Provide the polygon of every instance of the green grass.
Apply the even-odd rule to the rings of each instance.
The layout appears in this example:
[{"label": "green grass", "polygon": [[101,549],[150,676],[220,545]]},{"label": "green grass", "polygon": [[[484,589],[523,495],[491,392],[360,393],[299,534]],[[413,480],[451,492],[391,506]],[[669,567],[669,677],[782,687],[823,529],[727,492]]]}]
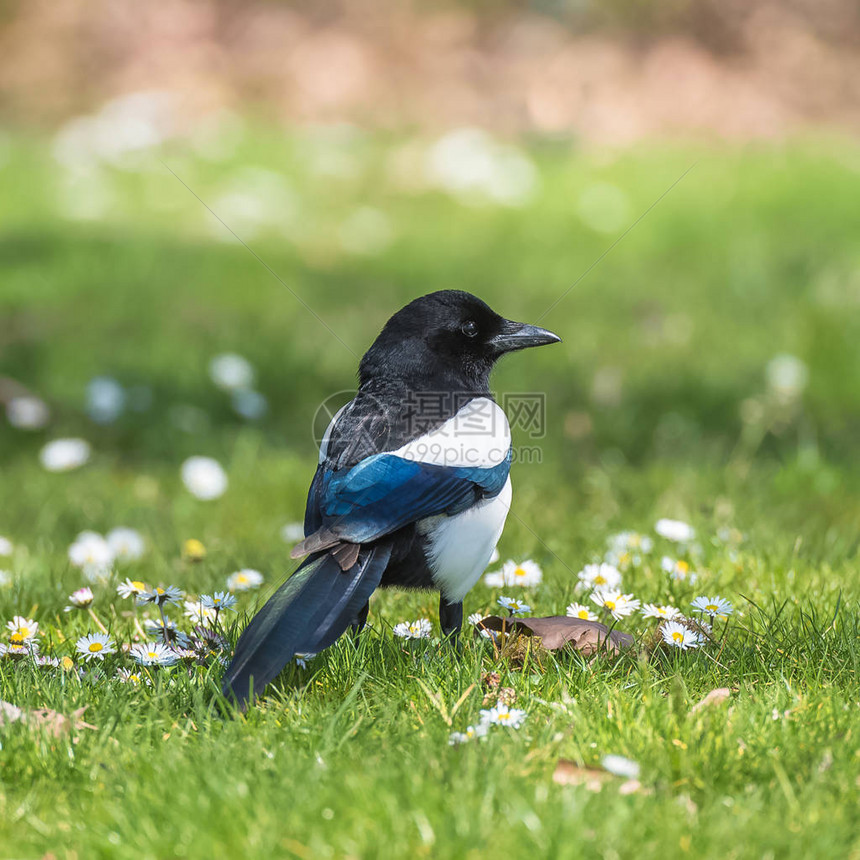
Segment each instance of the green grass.
[{"label": "green grass", "polygon": [[[540,446],[541,463],[514,465],[514,506],[500,547],[503,558],[535,558],[544,568],[544,583],[524,593],[537,614],[563,614],[581,566],[603,554],[609,534],[628,528],[650,533],[661,515],[689,520],[698,530],[697,585],[672,582],[659,567],[665,541],[625,576],[625,588],[644,600],[687,604],[698,593],[722,593],[738,608],[722,649],[587,663],[572,655],[545,655],[517,668],[468,636],[460,660],[434,640],[405,644],[390,633],[399,620],[436,616],[435,596],[389,592],[375,596],[367,634],[340,642],[303,671],[291,666],[261,705],[238,719],[224,717],[217,667],[153,672],[153,688],[133,689],[104,678],[0,662],[0,698],[23,707],[80,708],[94,728],[56,739],[18,724],[0,730],[0,854],[4,857],[417,857],[860,857],[857,806],[860,763],[857,438],[860,427],[860,263],[855,218],[860,182],[851,143],[821,140],[740,150],[671,146],[635,149],[610,159],[539,141],[532,148],[541,190],[526,208],[464,207],[436,190],[406,190],[389,164],[404,141],[370,137],[349,144],[358,167],[343,178],[314,174],[307,139],[247,130],[232,157],[209,163],[176,142],[159,154],[215,210],[226,192],[255,182],[248,165],[280,172],[288,187],[250,243],[283,284],[238,243],[219,241],[219,225],[153,155],[135,173],[97,167],[69,192],[86,200],[93,182],[109,189],[108,209],[89,222],[63,217],[66,176],[42,139],[12,138],[0,181],[0,369],[49,400],[55,414],[50,429],[30,435],[0,423],[0,533],[15,541],[12,584],[0,590],[0,621],[22,613],[40,621],[44,651],[70,655],[75,638],[96,628],[86,613],[64,614],[66,595],[84,583],[65,555],[77,532],[129,524],[147,536],[147,556],[119,572],[199,593],[217,588],[240,566],[265,573],[264,593],[242,596],[239,623],[292,567],[278,529],[301,515],[316,456],[311,421],[319,401],[354,384],[356,361],[389,314],[415,295],[449,286],[473,290],[507,316],[534,322],[622,233],[592,231],[578,214],[582,191],[600,181],[622,189],[634,221],[694,162],[697,166],[541,322],[563,335],[564,345],[509,358],[493,378],[498,392],[546,392],[546,435],[536,442],[515,428],[515,444]],[[205,374],[211,356],[232,349],[253,361],[271,412],[259,423],[242,422]],[[447,737],[478,719],[485,671],[497,671],[528,716],[521,730],[495,729],[485,741],[450,748]],[[153,406],[103,427],[91,423],[82,409],[86,383],[97,373],[151,389]],[[597,792],[552,782],[559,758],[594,767],[609,752],[640,762],[642,791],[624,796],[616,779]],[[394,241],[378,255],[350,255],[336,237],[345,219],[361,205],[387,213]],[[230,473],[230,491],[216,502],[197,502],[181,487],[178,465],[191,454],[215,455]],[[47,438],[81,434],[94,445],[93,462],[73,474],[47,474],[36,457]],[[765,366],[786,351],[810,367],[807,390],[788,406],[767,393]],[[130,607],[99,586],[93,609],[122,643],[133,637]],[[169,418],[177,405],[197,406],[209,419],[194,435]],[[692,713],[691,706],[716,686],[732,688],[731,702]],[[490,609],[500,592],[479,584],[467,599],[467,612]],[[209,554],[196,566],[181,559],[182,542],[200,538]],[[344,343],[335,340],[290,292],[300,295]],[[745,535],[739,546],[717,538],[729,526]],[[107,675],[129,658],[113,656],[105,664]]]}]

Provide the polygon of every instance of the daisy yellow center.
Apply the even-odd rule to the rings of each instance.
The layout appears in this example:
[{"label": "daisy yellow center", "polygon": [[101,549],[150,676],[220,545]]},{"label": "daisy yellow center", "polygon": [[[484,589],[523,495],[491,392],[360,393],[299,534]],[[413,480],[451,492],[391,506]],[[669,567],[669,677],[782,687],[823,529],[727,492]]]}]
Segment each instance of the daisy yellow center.
[{"label": "daisy yellow center", "polygon": [[150,651],[146,653],[149,658],[157,658],[158,656],[157,652],[152,651]]},{"label": "daisy yellow center", "polygon": [[18,645],[22,644],[25,638],[25,635],[21,633],[20,628],[10,636],[10,642],[14,645]]},{"label": "daisy yellow center", "polygon": [[718,608],[718,606],[714,604],[709,604],[705,607],[708,611],[709,612],[716,612]]},{"label": "daisy yellow center", "polygon": [[611,600],[606,600],[604,606],[609,609],[613,611],[616,607],[616,602]]},{"label": "daisy yellow center", "polygon": [[249,578],[245,575],[239,575],[236,581],[239,583],[243,584],[247,582]]},{"label": "daisy yellow center", "polygon": [[528,574],[527,573],[522,567],[517,567],[514,573],[515,576],[520,577],[524,577]]},{"label": "daisy yellow center", "polygon": [[160,587],[156,587],[155,592],[160,595],[162,595],[165,593],[164,589]]},{"label": "daisy yellow center", "polygon": [[145,591],[146,587],[144,583],[140,581],[132,581],[131,584],[134,590],[141,592]]},{"label": "daisy yellow center", "polygon": [[607,581],[602,575],[598,574],[594,579],[594,584],[599,585],[607,584]]},{"label": "daisy yellow center", "polygon": [[93,653],[97,653],[103,650],[104,646],[103,643],[98,642],[94,642],[89,644],[88,648],[89,652]]},{"label": "daisy yellow center", "polygon": [[619,560],[622,565],[626,564],[630,562],[632,557],[629,552],[625,552],[620,558]]},{"label": "daisy yellow center", "polygon": [[687,562],[679,560],[676,564],[676,568],[680,573],[685,574],[689,571],[689,565]]},{"label": "daisy yellow center", "polygon": [[678,631],[672,632],[672,639],[676,642],[680,643],[683,642],[684,634]]},{"label": "daisy yellow center", "polygon": [[578,617],[581,619],[587,619],[588,614],[588,610],[582,610],[578,611]]},{"label": "daisy yellow center", "polygon": [[506,721],[510,719],[510,714],[508,713],[501,713],[496,717],[500,721]]}]

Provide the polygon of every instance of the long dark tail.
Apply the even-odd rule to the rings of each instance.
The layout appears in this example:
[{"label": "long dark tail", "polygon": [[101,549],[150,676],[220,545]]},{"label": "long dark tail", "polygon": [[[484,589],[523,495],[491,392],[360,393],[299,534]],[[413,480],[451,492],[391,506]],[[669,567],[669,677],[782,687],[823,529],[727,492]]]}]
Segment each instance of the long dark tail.
[{"label": "long dark tail", "polygon": [[378,585],[391,555],[391,543],[385,542],[361,548],[356,563],[349,569],[343,572],[337,560],[328,552],[309,557],[299,568],[272,596],[244,630],[237,644],[234,657],[223,679],[223,693],[244,705],[250,697],[256,697],[297,653],[315,653],[332,644],[356,618]]}]

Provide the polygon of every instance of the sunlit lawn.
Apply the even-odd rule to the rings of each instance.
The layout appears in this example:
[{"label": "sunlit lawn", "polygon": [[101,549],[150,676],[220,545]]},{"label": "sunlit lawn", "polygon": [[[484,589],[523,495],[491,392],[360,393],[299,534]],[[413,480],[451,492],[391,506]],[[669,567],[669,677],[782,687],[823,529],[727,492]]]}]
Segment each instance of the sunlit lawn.
[{"label": "sunlit lawn", "polygon": [[[16,546],[0,563],[12,576],[0,593],[0,622],[19,614],[39,621],[41,652],[83,663],[73,643],[98,627],[87,611],[63,612],[69,593],[88,583],[66,554],[79,532],[129,525],[145,535],[147,554],[94,589],[93,613],[120,645],[135,641],[134,619],[157,615],[115,595],[115,582],[128,576],[198,594],[225,588],[228,575],[244,567],[264,573],[263,589],[241,594],[236,632],[254,606],[293,568],[280,529],[300,517],[315,461],[314,415],[322,400],[355,385],[355,364],[389,314],[416,295],[451,286],[475,291],[508,317],[543,323],[565,338],[562,346],[509,358],[494,377],[498,392],[544,392],[547,422],[539,439],[515,427],[515,445],[539,447],[540,461],[513,467],[514,505],[500,547],[502,559],[534,559],[543,567],[543,583],[520,594],[538,614],[559,614],[589,593],[575,588],[577,571],[606,552],[608,537],[627,528],[655,537],[655,548],[624,574],[624,589],[645,602],[672,603],[686,611],[697,594],[722,594],[736,608],[723,642],[703,650],[648,653],[654,623],[630,617],[617,626],[642,635],[638,656],[587,662],[574,655],[531,654],[523,667],[501,658],[467,632],[459,659],[435,639],[407,642],[391,635],[394,623],[437,615],[433,595],[385,593],[373,599],[370,631],[285,674],[262,705],[234,720],[218,695],[220,667],[152,669],[153,687],[135,688],[113,677],[131,658],[115,653],[87,674],[0,660],[0,699],[25,708],[49,707],[68,715],[85,705],[88,727],[57,738],[19,723],[0,729],[0,854],[4,857],[412,857],[761,857],[860,856],[857,809],[860,750],[857,540],[860,510],[856,456],[860,417],[860,265],[855,217],[860,185],[855,149],[839,140],[734,150],[655,145],[610,157],[542,141],[527,149],[538,179],[524,205],[468,204],[424,183],[420,142],[368,137],[341,140],[244,130],[230,154],[205,158],[180,140],[143,154],[132,171],[100,166],[60,167],[43,139],[10,138],[0,176],[0,375],[14,378],[51,403],[52,423],[36,433],[0,424],[0,532]],[[258,421],[243,420],[206,373],[213,355],[237,351],[252,363],[270,410]],[[528,716],[519,730],[494,727],[485,739],[449,747],[448,739],[496,701],[481,674],[496,671]],[[614,776],[598,791],[552,781],[559,759],[597,768],[605,754],[620,754],[640,764],[639,787],[626,795]],[[98,374],[114,377],[139,398],[113,423],[98,426],[84,412],[86,383]],[[198,501],[181,485],[179,465],[198,453],[218,459],[229,474],[229,490],[216,501]],[[83,436],[94,448],[90,464],[67,474],[48,474],[37,457],[46,440]],[[683,519],[696,528],[695,548],[687,551],[653,534],[659,517]],[[780,393],[771,359],[783,353],[799,358],[809,377]],[[479,585],[467,599],[466,612],[490,610],[505,590]],[[674,580],[660,566],[664,554],[690,562],[698,582]],[[578,283],[594,261],[693,164],[697,165]],[[730,687],[729,701],[691,711],[706,692]],[[181,552],[189,537],[203,541],[206,559],[191,563]],[[206,202],[260,257],[243,247],[194,195]],[[187,630],[181,606],[167,613]]]}]

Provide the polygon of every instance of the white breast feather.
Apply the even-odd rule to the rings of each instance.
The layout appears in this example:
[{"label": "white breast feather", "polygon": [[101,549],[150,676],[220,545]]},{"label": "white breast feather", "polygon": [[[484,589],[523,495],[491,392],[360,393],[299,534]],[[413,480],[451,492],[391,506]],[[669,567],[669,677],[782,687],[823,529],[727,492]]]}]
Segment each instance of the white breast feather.
[{"label": "white breast feather", "polygon": [[510,429],[505,413],[492,399],[480,397],[469,400],[457,413],[436,429],[413,440],[391,453],[412,461],[445,466],[490,467],[500,464],[506,457],[511,445]]},{"label": "white breast feather", "polygon": [[434,580],[448,601],[459,602],[477,582],[489,563],[491,556],[502,533],[510,505],[512,494],[511,482],[509,477],[499,495],[481,502],[469,509],[453,516],[439,516],[426,519],[418,525],[427,540],[427,552]]}]

